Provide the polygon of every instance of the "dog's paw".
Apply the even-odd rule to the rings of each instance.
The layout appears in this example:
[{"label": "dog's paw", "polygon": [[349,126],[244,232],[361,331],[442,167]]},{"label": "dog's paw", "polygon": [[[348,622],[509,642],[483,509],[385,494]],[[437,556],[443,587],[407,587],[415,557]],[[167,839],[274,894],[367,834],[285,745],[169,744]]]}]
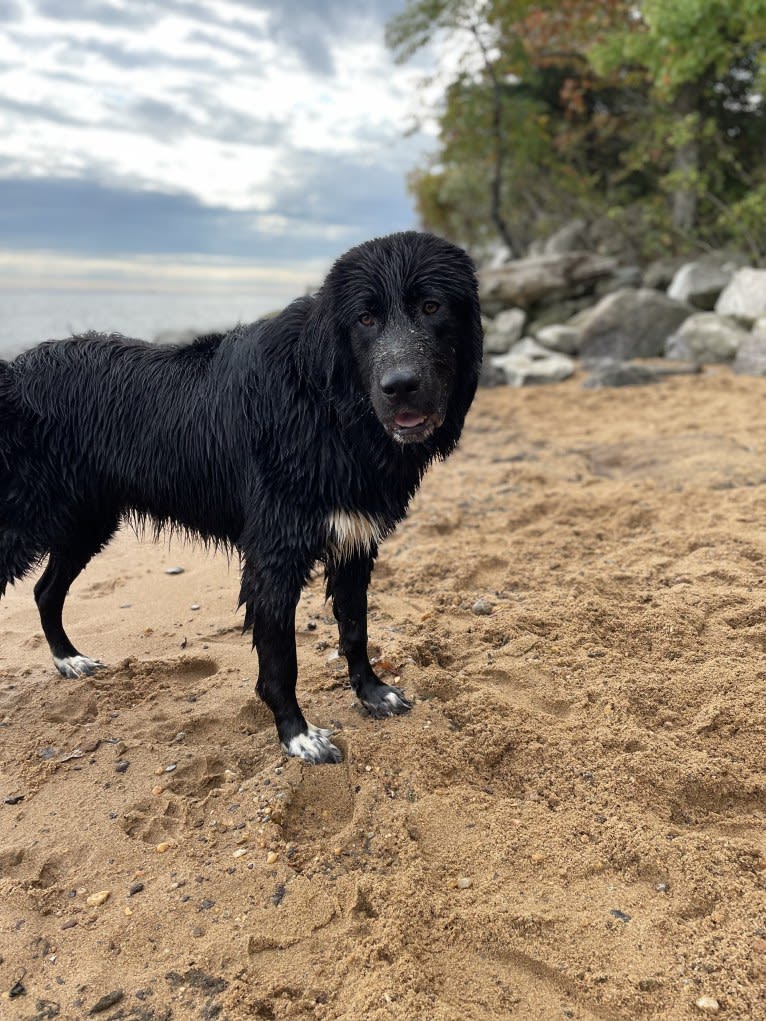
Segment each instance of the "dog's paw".
[{"label": "dog's paw", "polygon": [[412,708],[412,703],[406,696],[402,690],[397,687],[383,684],[379,684],[359,693],[361,703],[374,718],[384,718],[394,715],[404,714]]},{"label": "dog's paw", "polygon": [[308,724],[308,733],[300,733],[281,745],[282,749],[286,755],[303,759],[307,763],[314,764],[337,763],[341,761],[342,757],[341,751],[330,741],[331,731]]},{"label": "dog's paw", "polygon": [[68,678],[77,678],[83,676],[88,676],[100,669],[104,668],[105,664],[99,660],[95,660],[83,655],[78,655],[74,656],[61,658],[54,657],[54,663],[57,669],[62,676]]}]

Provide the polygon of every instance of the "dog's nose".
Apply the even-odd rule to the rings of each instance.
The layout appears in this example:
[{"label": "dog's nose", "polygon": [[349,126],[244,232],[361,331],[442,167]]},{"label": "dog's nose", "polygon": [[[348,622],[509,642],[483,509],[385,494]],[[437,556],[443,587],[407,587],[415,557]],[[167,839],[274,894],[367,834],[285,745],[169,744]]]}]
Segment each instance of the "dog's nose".
[{"label": "dog's nose", "polygon": [[401,367],[385,371],[380,382],[381,389],[388,398],[403,398],[416,392],[420,387],[420,379],[416,371],[409,367]]}]

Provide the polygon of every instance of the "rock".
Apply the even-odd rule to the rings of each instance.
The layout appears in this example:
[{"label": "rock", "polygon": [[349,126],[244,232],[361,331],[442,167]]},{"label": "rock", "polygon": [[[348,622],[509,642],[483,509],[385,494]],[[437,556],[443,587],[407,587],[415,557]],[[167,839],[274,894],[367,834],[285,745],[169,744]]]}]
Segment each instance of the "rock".
[{"label": "rock", "polygon": [[479,272],[479,285],[481,301],[489,307],[494,306],[499,308],[514,306],[527,308],[541,301],[579,293],[585,288],[592,286],[601,278],[610,276],[618,266],[614,258],[585,251],[575,251],[559,255],[546,255],[512,261],[501,268]]},{"label": "rock", "polygon": [[175,566],[169,568],[165,570],[165,574],[170,575],[179,575],[184,573],[184,568],[179,566]]},{"label": "rock", "polygon": [[92,894],[85,899],[88,906],[101,906],[110,898],[111,892],[107,890],[103,890]]},{"label": "rock", "polygon": [[570,323],[580,329],[580,352],[583,357],[606,357],[620,360],[641,357],[658,357],[663,355],[667,339],[693,311],[690,306],[680,304],[651,289],[625,288],[603,298],[596,306],[577,315]]},{"label": "rock", "polygon": [[742,343],[747,339],[748,333],[739,326],[735,320],[722,317],[709,311],[691,315],[681,325],[677,331],[668,338],[665,350],[666,358],[688,360],[704,364],[727,362],[733,359]]},{"label": "rock", "polygon": [[734,372],[738,374],[756,376],[766,376],[766,318],[757,320],[751,333],[746,335],[738,350],[732,367]]},{"label": "rock", "polygon": [[562,381],[574,373],[574,362],[567,356],[550,351],[530,338],[525,338],[513,347],[506,355],[492,359],[494,366],[500,369],[509,385],[519,386],[541,384]]},{"label": "rock", "polygon": [[564,322],[542,327],[536,331],[535,338],[541,345],[550,350],[565,354],[574,355],[579,352],[580,331]]},{"label": "rock", "polygon": [[720,1004],[715,998],[708,996],[702,996],[696,1000],[695,1005],[699,1010],[709,1014],[718,1014],[720,1010]]},{"label": "rock", "polygon": [[478,599],[472,606],[472,612],[476,615],[491,615],[493,607],[489,601],[485,599]]},{"label": "rock", "polygon": [[617,290],[627,287],[640,288],[644,279],[640,267],[634,265],[618,267],[612,277],[606,278],[598,282],[594,290],[596,297],[601,298]]},{"label": "rock", "polygon": [[743,267],[736,271],[716,302],[715,311],[720,315],[733,316],[750,324],[759,318],[766,316],[766,269],[756,269],[749,267]]},{"label": "rock", "polygon": [[521,308],[512,308],[500,312],[489,324],[485,332],[484,343],[484,350],[491,354],[504,354],[516,343],[521,339],[526,318],[526,314]]},{"label": "rock", "polygon": [[587,229],[587,222],[583,219],[578,218],[570,221],[550,236],[545,242],[543,248],[543,255],[558,255],[588,248]]},{"label": "rock", "polygon": [[578,298],[563,299],[551,302],[536,307],[534,317],[527,323],[525,334],[536,338],[538,331],[550,325],[558,325],[564,323],[568,323],[571,318],[589,308],[594,304],[593,295],[588,295]]},{"label": "rock", "polygon": [[467,877],[459,877],[456,884],[458,889],[464,890],[472,888],[472,880]]},{"label": "rock", "polygon": [[590,373],[583,383],[583,387],[589,389],[597,389],[609,387],[619,387],[633,385],[641,385],[657,381],[657,374],[647,367],[629,362],[604,359],[587,364]]},{"label": "rock", "polygon": [[651,262],[646,268],[643,274],[643,287],[657,290],[666,291],[671,284],[676,274],[689,260],[689,256],[671,256],[660,258]]},{"label": "rock", "polygon": [[501,369],[493,364],[494,359],[487,357],[482,360],[478,386],[483,387],[492,387],[505,385],[505,376]]},{"label": "rock", "polygon": [[88,1014],[95,1015],[103,1012],[118,1004],[124,997],[124,993],[122,989],[118,989],[101,997],[91,1008]]},{"label": "rock", "polygon": [[719,264],[703,259],[683,265],[676,273],[667,291],[668,297],[681,302],[685,302],[705,311],[712,311],[720,294],[730,281],[737,267],[734,262]]}]

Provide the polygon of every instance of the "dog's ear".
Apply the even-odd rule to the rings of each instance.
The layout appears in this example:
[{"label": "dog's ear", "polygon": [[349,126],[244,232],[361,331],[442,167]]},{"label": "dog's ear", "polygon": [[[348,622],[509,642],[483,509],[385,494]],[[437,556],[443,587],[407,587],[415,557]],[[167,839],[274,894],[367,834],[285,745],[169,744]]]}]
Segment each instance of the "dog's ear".
[{"label": "dog's ear", "polygon": [[301,369],[304,380],[323,393],[339,397],[343,390],[343,381],[349,379],[348,356],[349,344],[335,306],[331,290],[326,285],[313,297],[313,305],[305,321],[300,340],[301,348]]},{"label": "dog's ear", "polygon": [[477,390],[483,354],[483,332],[476,274],[473,262],[465,252],[460,251],[459,257],[451,266],[450,290],[453,296],[453,308],[457,321],[455,340],[456,364],[455,382],[446,420],[440,432],[443,438],[439,448],[445,457],[457,444],[466,416]]}]

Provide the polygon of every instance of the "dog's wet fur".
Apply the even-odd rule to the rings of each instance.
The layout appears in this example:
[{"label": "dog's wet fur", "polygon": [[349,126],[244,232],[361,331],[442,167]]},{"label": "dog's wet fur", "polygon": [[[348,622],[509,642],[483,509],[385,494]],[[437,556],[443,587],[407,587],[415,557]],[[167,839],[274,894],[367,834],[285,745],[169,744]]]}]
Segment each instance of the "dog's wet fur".
[{"label": "dog's wet fur", "polygon": [[78,652],[63,629],[62,610],[69,587],[91,558],[107,545],[122,520],[179,530],[240,553],[242,568],[240,600],[259,660],[257,691],[273,713],[283,751],[311,762],[337,762],[341,755],[327,731],[307,723],[296,698],[295,609],[314,563],[322,562],[352,686],[363,706],[376,718],[406,712],[411,704],[402,691],[377,679],[367,654],[367,589],[379,544],[403,517],[430,461],[448,456],[457,443],[477,385],[483,346],[474,267],[464,251],[428,233],[404,232],[366,242],[338,258],[317,295],[300,298],[275,317],[181,345],[154,345],[116,335],[91,334],[45,343],[0,366],[0,594],[47,557],[47,564],[34,589],[43,629],[58,671],[68,677],[90,674],[103,664]]}]

